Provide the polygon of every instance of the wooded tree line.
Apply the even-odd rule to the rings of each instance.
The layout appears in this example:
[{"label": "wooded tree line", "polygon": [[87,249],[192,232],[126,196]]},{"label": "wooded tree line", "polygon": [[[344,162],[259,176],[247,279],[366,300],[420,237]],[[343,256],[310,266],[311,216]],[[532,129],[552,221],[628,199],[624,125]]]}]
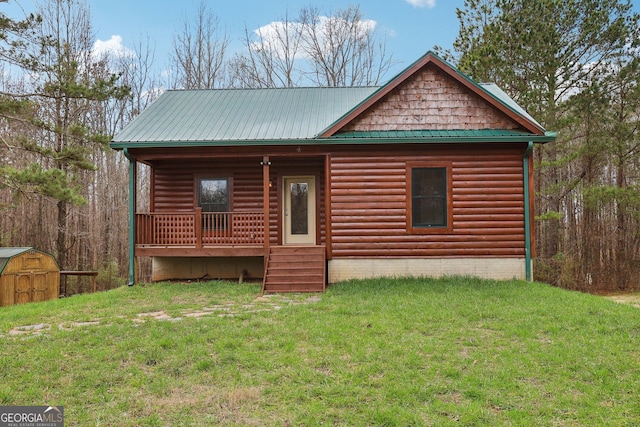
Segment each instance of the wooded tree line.
[{"label": "wooded tree line", "polygon": [[[228,52],[229,40],[215,15],[203,2],[192,18],[186,19],[176,32],[166,74],[161,77],[151,40],[140,40],[134,48],[124,52],[98,53],[94,51],[95,36],[92,30],[88,1],[80,0],[44,0],[33,15],[19,18],[0,15],[0,246],[34,246],[54,254],[63,269],[96,269],[126,277],[128,265],[128,162],[122,154],[109,149],[108,143],[112,137],[151,103],[165,88],[202,89],[229,87],[290,87],[300,85],[340,86],[377,84],[392,64],[383,35],[377,33],[373,21],[363,20],[359,7],[351,6],[327,16],[312,8],[302,9],[294,20],[289,17],[252,33],[245,29],[244,51],[232,54]],[[143,194],[149,183],[142,166],[138,186]],[[141,210],[148,198],[142,195],[137,199]]]},{"label": "wooded tree line", "polygon": [[496,82],[546,128],[558,132],[558,140],[535,149],[535,187],[537,257],[534,273],[537,279],[573,289],[592,290],[640,288],[640,89],[639,85],[640,33],[639,19],[630,1],[610,0],[465,0],[464,8],[458,11],[460,31],[449,57],[455,59],[461,69],[480,81]]},{"label": "wooded tree line", "polygon": [[[386,35],[378,33],[374,22],[364,18],[359,6],[350,6],[327,15],[311,7],[254,31],[245,30],[241,52],[229,52],[230,39],[213,11],[203,5],[177,28],[165,76],[157,74],[158,62],[150,40],[141,41],[132,49],[123,53],[96,55],[88,5],[84,0],[45,0],[33,17],[0,17],[0,246],[35,246],[55,254],[63,268],[112,270],[125,277],[128,263],[127,159],[108,148],[108,141],[162,92],[163,88],[209,89],[213,88],[376,85],[383,82],[395,61],[386,49]],[[558,141],[536,148],[536,278],[566,287],[588,290],[640,288],[640,90],[638,85],[639,25],[629,0],[467,0],[458,12],[460,30],[452,51],[439,52],[476,80],[496,82],[547,128],[558,132]],[[138,186],[143,193],[148,183],[142,168]]]}]

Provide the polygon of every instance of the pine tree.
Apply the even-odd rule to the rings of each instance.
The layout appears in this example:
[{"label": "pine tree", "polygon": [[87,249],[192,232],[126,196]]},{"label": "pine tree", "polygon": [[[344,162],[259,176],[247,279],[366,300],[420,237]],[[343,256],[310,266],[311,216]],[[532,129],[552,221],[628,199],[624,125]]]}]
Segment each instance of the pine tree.
[{"label": "pine tree", "polygon": [[57,235],[55,247],[57,259],[62,268],[66,268],[66,252],[74,241],[68,237],[67,222],[70,205],[86,203],[79,180],[79,174],[96,169],[89,155],[96,149],[106,148],[111,136],[90,127],[91,105],[113,98],[122,98],[129,95],[128,87],[118,85],[118,76],[113,74],[104,79],[102,71],[92,58],[92,35],[87,6],[75,0],[51,0],[42,6],[30,36],[19,38],[19,52],[14,55],[16,64],[26,73],[39,77],[34,81],[29,93],[24,94],[6,95],[9,100],[20,104],[21,117],[12,117],[12,120],[26,120],[33,129],[32,137],[18,141],[19,148],[31,154],[33,161],[26,167],[5,166],[2,170],[5,183],[22,192],[31,192],[43,195],[55,200],[57,211]]},{"label": "pine tree", "polygon": [[[621,0],[465,0],[464,8],[458,11],[460,31],[455,43],[459,67],[477,80],[496,82],[548,129],[558,131],[559,137],[556,142],[536,148],[536,208],[538,215],[536,233],[540,258],[549,262],[552,270],[574,269],[569,258],[588,264],[602,260],[604,251],[585,241],[579,243],[574,237],[587,230],[595,230],[594,223],[602,220],[581,201],[579,190],[591,179],[595,183],[602,179],[598,164],[603,158],[609,162],[610,156],[603,156],[601,148],[610,146],[602,137],[605,123],[612,123],[608,112],[613,103],[601,94],[620,94],[610,88],[613,82],[609,77],[622,69],[625,56],[629,55],[629,46],[638,46],[638,15],[633,12],[631,2]],[[583,266],[576,269],[583,272],[581,279],[588,282],[593,275],[584,273],[589,269]],[[554,277],[544,277],[555,282],[562,281],[561,274],[554,273]],[[576,271],[569,271],[569,281],[576,279]],[[564,265],[553,264],[558,260],[564,260]],[[587,255],[592,248],[598,254]],[[625,137],[618,133],[616,139]]]}]

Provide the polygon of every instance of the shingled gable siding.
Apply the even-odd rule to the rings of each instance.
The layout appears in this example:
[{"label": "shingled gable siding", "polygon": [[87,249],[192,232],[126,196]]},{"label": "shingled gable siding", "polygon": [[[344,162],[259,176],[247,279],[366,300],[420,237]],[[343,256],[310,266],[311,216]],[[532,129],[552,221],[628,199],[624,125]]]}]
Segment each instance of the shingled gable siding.
[{"label": "shingled gable siding", "polygon": [[434,130],[457,129],[471,130],[486,129],[517,129],[517,125],[476,95],[470,93],[469,90],[431,64],[421,72],[410,78],[360,117],[342,130],[347,131],[421,130],[425,129]]},{"label": "shingled gable siding", "polygon": [[[480,147],[465,144],[452,147],[398,147],[392,152],[365,153],[333,153],[331,163],[332,252],[334,258],[347,257],[443,257],[459,256],[524,257],[524,213],[522,156],[525,148],[523,144],[484,144]],[[453,229],[452,233],[416,234],[407,232],[407,187],[405,182],[408,163],[441,161],[445,159],[452,163],[453,197]]]}]

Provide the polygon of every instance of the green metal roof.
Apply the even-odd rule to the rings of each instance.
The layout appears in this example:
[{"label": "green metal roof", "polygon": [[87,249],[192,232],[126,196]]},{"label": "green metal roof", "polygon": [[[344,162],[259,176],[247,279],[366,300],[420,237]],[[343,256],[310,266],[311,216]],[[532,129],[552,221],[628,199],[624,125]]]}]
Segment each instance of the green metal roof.
[{"label": "green metal roof", "polygon": [[[329,145],[352,144],[350,145],[367,144],[434,143],[474,143],[497,142],[524,142],[545,143],[553,141],[557,138],[556,132],[548,131],[540,135],[525,132],[484,129],[482,130],[426,130],[404,131],[368,131],[339,133],[328,138],[257,140],[225,141],[223,146],[254,146],[277,145],[284,146],[291,145],[295,146],[320,144]],[[161,146],[165,148],[202,147],[212,146],[212,141],[185,141],[181,142],[163,142],[159,144],[152,142],[133,142],[120,145],[112,144],[112,148],[147,148]]]},{"label": "green metal roof", "polygon": [[316,137],[318,133],[335,121],[359,102],[375,91],[377,87],[358,87],[354,88],[300,88],[167,91],[161,96],[112,140],[112,147],[117,148],[127,146],[131,143],[166,142],[241,141],[252,141],[290,139],[308,139]]},{"label": "green metal roof", "polygon": [[[225,89],[217,90],[177,90],[165,92],[111,141],[111,148],[209,146],[213,144],[226,146],[249,145],[323,144],[358,143],[367,138],[373,143],[392,142],[448,142],[490,142],[490,138],[502,140],[548,142],[555,138],[555,133],[548,132],[498,86],[492,83],[479,84],[430,52],[382,87],[328,88]],[[430,130],[340,133],[339,129],[368,103],[378,102],[386,91],[392,90],[424,65],[431,61],[449,72],[453,78],[458,78],[486,99],[503,109],[509,110],[519,117],[518,123],[531,132],[493,130]]]},{"label": "green metal roof", "polygon": [[[375,87],[360,87],[356,88],[326,88],[250,89],[167,91],[111,141],[112,148],[162,146],[167,147],[206,146],[215,141],[224,141],[226,145],[281,145],[319,142],[315,137],[379,88]],[[525,131],[484,129],[480,130],[428,130],[349,132],[337,134],[328,139],[323,139],[323,143],[338,143],[355,139],[388,140],[415,139],[420,142],[477,142],[502,140],[548,142],[555,139],[555,133],[548,132],[543,135],[533,135]],[[523,115],[542,128],[531,116],[496,85],[492,84],[480,84],[484,90],[516,112]]]},{"label": "green metal roof", "polygon": [[530,114],[519,105],[506,93],[498,86],[494,83],[479,83],[478,85],[484,89],[494,97],[515,112],[527,118],[528,119],[540,128],[544,129],[542,125],[535,120]]}]

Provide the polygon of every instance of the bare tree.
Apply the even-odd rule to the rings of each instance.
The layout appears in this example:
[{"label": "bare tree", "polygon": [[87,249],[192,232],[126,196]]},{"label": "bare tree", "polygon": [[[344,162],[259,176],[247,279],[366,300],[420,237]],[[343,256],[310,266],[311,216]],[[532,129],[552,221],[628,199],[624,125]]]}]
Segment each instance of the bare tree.
[{"label": "bare tree", "polygon": [[309,85],[329,87],[338,86],[362,86],[378,84],[393,64],[391,56],[386,52],[386,38],[378,35],[375,21],[363,19],[358,6],[351,6],[330,16],[322,16],[316,8],[305,8],[300,11],[297,20],[291,21],[288,14],[281,20],[255,30],[252,38],[250,31],[246,30],[244,40],[246,52],[235,57],[231,64],[232,85],[236,87],[294,87],[304,83]]},{"label": "bare tree", "polygon": [[120,74],[122,83],[130,88],[131,96],[117,101],[117,110],[113,116],[115,121],[110,128],[112,133],[116,133],[132,120],[161,95],[164,90],[162,79],[155,69],[155,48],[151,45],[151,40],[148,35],[145,41],[136,41],[131,49],[125,54],[110,58],[110,69]]},{"label": "bare tree", "polygon": [[301,11],[300,16],[304,41],[303,48],[306,55],[309,59],[311,70],[308,74],[314,84],[320,86],[359,86],[376,85],[393,64],[391,56],[386,52],[386,38],[378,38],[375,21],[363,19],[359,6],[350,6],[345,9],[337,11],[333,16],[327,17],[321,16],[316,8],[306,8]]},{"label": "bare tree", "polygon": [[[93,153],[94,163],[99,169],[92,176],[88,185],[89,191],[89,224],[91,231],[92,258],[105,271],[125,276],[128,264],[128,191],[128,161],[121,152],[110,150],[98,150]],[[91,118],[95,126],[105,129],[107,133],[112,135],[118,132],[159,96],[162,90],[160,80],[153,67],[155,54],[148,36],[145,41],[137,41],[132,48],[119,53],[109,52],[99,60],[104,66],[104,73],[120,73],[122,83],[131,88],[131,96],[120,99],[109,99],[96,106]],[[143,171],[137,174],[139,180],[137,189],[147,189],[149,184],[147,175]],[[148,201],[148,197],[138,196],[141,203]]]},{"label": "bare tree", "polygon": [[211,89],[220,87],[224,84],[225,74],[225,56],[229,41],[226,35],[220,30],[218,19],[206,6],[204,0],[200,5],[196,21],[195,27],[190,24],[189,20],[185,20],[179,33],[174,36],[173,49],[171,56],[171,69],[174,74],[170,85],[172,88],[195,89]]},{"label": "bare tree", "polygon": [[282,20],[260,28],[254,31],[259,40],[253,40],[245,27],[244,43],[247,51],[243,54],[236,55],[230,65],[231,79],[231,85],[235,87],[258,87],[262,88],[291,87],[297,86],[301,77],[296,68],[296,61],[299,55],[302,41],[302,27],[300,23],[291,21],[287,13]]}]

